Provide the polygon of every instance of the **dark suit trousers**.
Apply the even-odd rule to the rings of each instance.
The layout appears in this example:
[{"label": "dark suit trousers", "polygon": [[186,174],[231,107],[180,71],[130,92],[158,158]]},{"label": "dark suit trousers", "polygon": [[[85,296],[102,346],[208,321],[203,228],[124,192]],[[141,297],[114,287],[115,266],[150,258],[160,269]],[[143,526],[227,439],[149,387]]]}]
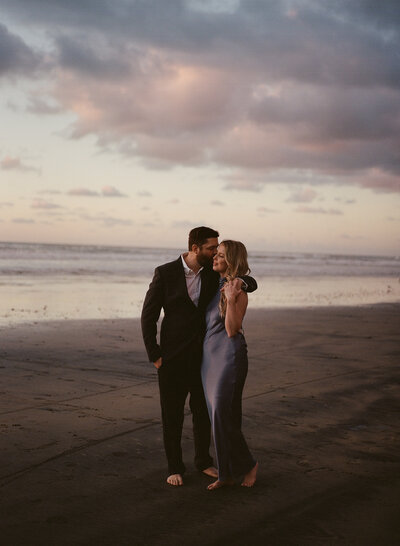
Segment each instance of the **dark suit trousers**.
[{"label": "dark suit trousers", "polygon": [[201,380],[200,369],[200,357],[191,360],[192,354],[187,357],[164,361],[158,373],[163,430],[164,445],[168,463],[168,474],[184,474],[185,468],[182,457],[181,441],[184,418],[184,408],[186,399],[189,394],[189,404],[192,414],[195,455],[195,465],[198,470],[203,470],[213,465],[213,461],[209,454],[210,438],[210,423]]}]

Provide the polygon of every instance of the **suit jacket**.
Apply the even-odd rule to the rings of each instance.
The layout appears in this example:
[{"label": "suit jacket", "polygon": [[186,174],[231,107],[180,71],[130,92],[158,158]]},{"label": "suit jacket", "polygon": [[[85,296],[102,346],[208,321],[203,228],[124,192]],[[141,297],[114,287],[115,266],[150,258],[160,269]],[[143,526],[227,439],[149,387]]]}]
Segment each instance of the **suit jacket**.
[{"label": "suit jacket", "polygon": [[[186,351],[190,351],[191,355],[200,355],[205,329],[205,309],[218,288],[219,280],[219,274],[206,267],[201,271],[201,289],[198,306],[194,304],[188,294],[181,256],[177,260],[161,265],[155,269],[154,276],[146,294],[142,310],[141,321],[143,337],[149,360],[154,363],[161,356],[168,361],[183,355]],[[244,280],[248,285],[247,291],[252,293],[257,287],[257,283],[253,278],[245,276]],[[162,321],[160,332],[160,344],[157,343],[157,323],[162,307],[164,311],[164,317]]]}]

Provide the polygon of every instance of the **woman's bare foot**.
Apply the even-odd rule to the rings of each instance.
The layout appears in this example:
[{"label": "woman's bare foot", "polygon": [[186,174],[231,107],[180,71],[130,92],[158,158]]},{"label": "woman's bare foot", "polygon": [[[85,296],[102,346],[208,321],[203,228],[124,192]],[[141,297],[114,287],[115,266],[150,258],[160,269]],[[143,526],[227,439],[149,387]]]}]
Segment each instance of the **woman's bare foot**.
[{"label": "woman's bare foot", "polygon": [[183,480],[181,475],[179,474],[173,474],[169,476],[168,476],[167,480],[166,480],[168,484],[175,486],[182,486],[183,484]]},{"label": "woman's bare foot", "polygon": [[219,477],[218,476],[218,472],[216,468],[211,466],[201,471],[206,475],[215,478]]},{"label": "woman's bare foot", "polygon": [[209,485],[207,488],[208,490],[212,490],[227,486],[231,486],[234,485],[234,481],[231,479],[223,481],[217,480]]},{"label": "woman's bare foot", "polygon": [[240,484],[245,487],[251,487],[255,484],[256,480],[257,473],[258,467],[258,461],[253,468],[245,475],[243,480],[244,481]]}]

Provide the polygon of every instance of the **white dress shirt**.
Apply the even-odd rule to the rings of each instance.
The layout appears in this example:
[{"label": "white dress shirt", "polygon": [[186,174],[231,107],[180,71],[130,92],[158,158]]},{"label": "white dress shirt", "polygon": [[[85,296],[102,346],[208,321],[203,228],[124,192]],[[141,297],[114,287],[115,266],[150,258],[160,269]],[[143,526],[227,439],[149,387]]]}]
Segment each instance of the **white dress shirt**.
[{"label": "white dress shirt", "polygon": [[201,288],[201,274],[200,274],[204,267],[201,267],[197,273],[190,269],[186,263],[184,258],[185,254],[182,254],[181,257],[184,270],[186,283],[188,294],[191,299],[196,306],[198,306]]}]

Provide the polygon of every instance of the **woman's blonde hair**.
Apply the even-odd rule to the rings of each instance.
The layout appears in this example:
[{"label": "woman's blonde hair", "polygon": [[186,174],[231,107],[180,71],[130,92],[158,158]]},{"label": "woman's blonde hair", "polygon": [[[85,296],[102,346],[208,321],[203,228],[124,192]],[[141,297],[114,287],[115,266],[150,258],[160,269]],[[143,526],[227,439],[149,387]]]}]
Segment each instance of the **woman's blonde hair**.
[{"label": "woman's blonde hair", "polygon": [[[225,254],[225,260],[227,264],[227,268],[225,276],[228,281],[232,280],[239,276],[247,275],[250,271],[246,247],[242,242],[231,240],[224,240],[219,244],[224,246]],[[222,291],[219,306],[221,318],[225,316],[227,304],[225,294]]]}]

